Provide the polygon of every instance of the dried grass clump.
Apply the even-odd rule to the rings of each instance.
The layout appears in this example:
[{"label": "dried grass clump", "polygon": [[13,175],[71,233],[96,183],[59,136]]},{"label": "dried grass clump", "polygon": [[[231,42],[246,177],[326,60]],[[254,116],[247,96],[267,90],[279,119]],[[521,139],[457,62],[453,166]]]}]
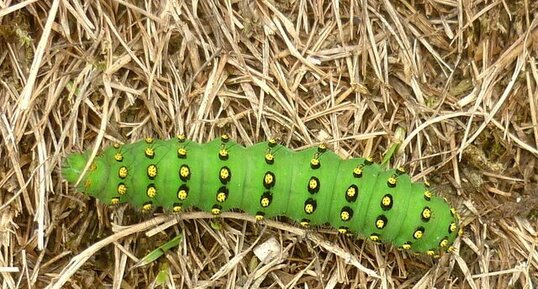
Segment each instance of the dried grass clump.
[{"label": "dried grass clump", "polygon": [[[161,282],[171,288],[532,288],[538,284],[538,194],[537,181],[538,131],[538,4],[534,1],[306,1],[111,1],[52,1],[6,1],[0,5],[0,267],[2,288],[87,288],[91,287],[146,288]],[[325,228],[307,231],[285,222],[271,221],[260,227],[244,214],[226,213],[221,231],[212,229],[208,213],[190,212],[178,218],[164,215],[151,218],[124,207],[112,209],[70,190],[59,174],[60,161],[69,152],[100,148],[113,142],[131,142],[147,135],[166,138],[181,132],[196,141],[206,141],[226,131],[245,146],[274,136],[295,149],[325,142],[342,157],[372,155],[377,161],[394,142],[403,141],[396,163],[404,165],[418,180],[425,177],[460,209],[466,229],[456,253],[436,260],[338,236]],[[176,234],[184,234],[183,242],[151,265],[133,268],[137,260]],[[273,236],[283,251],[267,263],[261,263],[252,251]],[[400,140],[394,132],[404,129],[407,137]]]}]

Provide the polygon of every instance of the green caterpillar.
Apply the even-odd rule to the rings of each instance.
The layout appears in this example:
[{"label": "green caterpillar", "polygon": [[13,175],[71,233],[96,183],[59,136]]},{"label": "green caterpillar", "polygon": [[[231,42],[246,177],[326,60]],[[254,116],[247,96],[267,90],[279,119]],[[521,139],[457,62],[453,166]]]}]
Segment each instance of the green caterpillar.
[{"label": "green caterpillar", "polygon": [[[95,158],[88,171],[79,182],[77,189],[112,205],[127,202],[145,212],[159,206],[177,213],[188,207],[195,207],[218,216],[222,211],[237,208],[255,216],[257,220],[278,216],[286,216],[298,222],[303,226],[329,224],[343,234],[354,233],[376,242],[381,241],[392,244],[403,249],[435,256],[442,252],[453,250],[452,244],[458,235],[459,227],[459,216],[443,198],[433,195],[425,184],[412,182],[409,176],[399,169],[385,169],[368,158],[358,158],[343,160],[323,145],[295,152],[273,141],[259,143],[246,148],[230,140],[227,135],[205,144],[194,143],[181,135],[174,139],[164,140],[147,139],[132,144],[111,146]],[[63,175],[70,184],[76,183],[87,163],[89,156],[87,152],[80,154],[76,153],[68,156],[63,167]]]}]

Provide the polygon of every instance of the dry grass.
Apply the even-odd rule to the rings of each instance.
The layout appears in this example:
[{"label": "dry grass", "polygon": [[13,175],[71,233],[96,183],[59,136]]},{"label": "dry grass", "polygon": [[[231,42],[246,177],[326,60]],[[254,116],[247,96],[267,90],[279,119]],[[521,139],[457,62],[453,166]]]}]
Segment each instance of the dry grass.
[{"label": "dry grass", "polygon": [[[129,3],[122,0],[77,1],[34,1],[0,2],[0,271],[2,288],[110,288],[146,288],[157,282],[157,273],[169,277],[169,288],[518,288],[538,286],[538,198],[537,181],[538,131],[538,4],[534,1],[429,0],[417,1],[362,0],[352,1],[162,1],[161,5],[148,0]],[[272,221],[257,226],[250,216],[227,212],[222,231],[212,229],[206,212],[185,213],[180,218],[165,216],[145,217],[128,208],[110,209],[71,190],[59,175],[59,164],[68,152],[101,148],[115,141],[130,142],[147,135],[164,138],[183,132],[196,141],[207,141],[226,131],[245,146],[275,136],[291,147],[300,148],[324,142],[343,157],[372,155],[377,161],[396,139],[394,132],[404,128],[407,134],[397,159],[418,179],[426,178],[460,209],[466,229],[455,253],[437,260],[403,253],[392,248],[341,237],[326,229],[306,231],[288,223]],[[176,234],[185,234],[181,245],[150,265],[132,268],[138,259]],[[263,264],[252,251],[272,237],[276,238],[282,253]]]}]

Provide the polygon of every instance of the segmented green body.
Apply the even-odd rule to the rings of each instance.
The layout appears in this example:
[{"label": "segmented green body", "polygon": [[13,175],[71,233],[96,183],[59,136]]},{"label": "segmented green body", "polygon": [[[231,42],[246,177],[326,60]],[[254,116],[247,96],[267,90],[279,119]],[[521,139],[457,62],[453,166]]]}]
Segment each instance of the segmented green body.
[{"label": "segmented green body", "polygon": [[[423,183],[411,182],[410,177],[402,171],[393,169],[385,170],[365,157],[343,160],[323,146],[295,152],[273,141],[260,143],[246,148],[224,137],[202,145],[178,135],[178,139],[162,140],[147,139],[136,143],[109,147],[95,159],[90,168],[76,188],[109,204],[129,203],[147,212],[155,207],[163,207],[177,213],[183,208],[194,207],[217,215],[224,211],[237,208],[255,216],[259,221],[265,217],[286,216],[304,225],[320,225],[328,223],[342,233],[354,233],[374,241],[383,241],[402,248],[434,255],[451,249],[458,232],[458,216],[443,198],[433,195]],[[69,155],[63,169],[64,176],[71,184],[77,181],[89,157],[89,153]]]}]

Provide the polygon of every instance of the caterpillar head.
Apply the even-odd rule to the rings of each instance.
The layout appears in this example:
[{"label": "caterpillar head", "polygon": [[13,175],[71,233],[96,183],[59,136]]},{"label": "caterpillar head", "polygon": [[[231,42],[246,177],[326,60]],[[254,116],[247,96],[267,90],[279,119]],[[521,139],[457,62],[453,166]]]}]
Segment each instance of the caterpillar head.
[{"label": "caterpillar head", "polygon": [[[102,157],[97,156],[85,173],[84,171],[91,155],[90,151],[82,153],[75,153],[71,154],[67,157],[62,165],[62,175],[71,185],[75,185],[77,191],[82,192],[86,194],[102,200],[110,200],[110,191],[107,187],[107,185],[117,185],[108,182],[109,174],[109,164],[106,163],[107,158],[103,159]],[[109,149],[104,153],[109,152],[107,156],[112,158],[115,150],[116,149]]]},{"label": "caterpillar head", "polygon": [[85,167],[89,157],[89,152],[83,153],[74,153],[69,155],[64,161],[62,165],[62,174],[65,179],[71,184],[75,184],[78,180],[81,174]]}]

